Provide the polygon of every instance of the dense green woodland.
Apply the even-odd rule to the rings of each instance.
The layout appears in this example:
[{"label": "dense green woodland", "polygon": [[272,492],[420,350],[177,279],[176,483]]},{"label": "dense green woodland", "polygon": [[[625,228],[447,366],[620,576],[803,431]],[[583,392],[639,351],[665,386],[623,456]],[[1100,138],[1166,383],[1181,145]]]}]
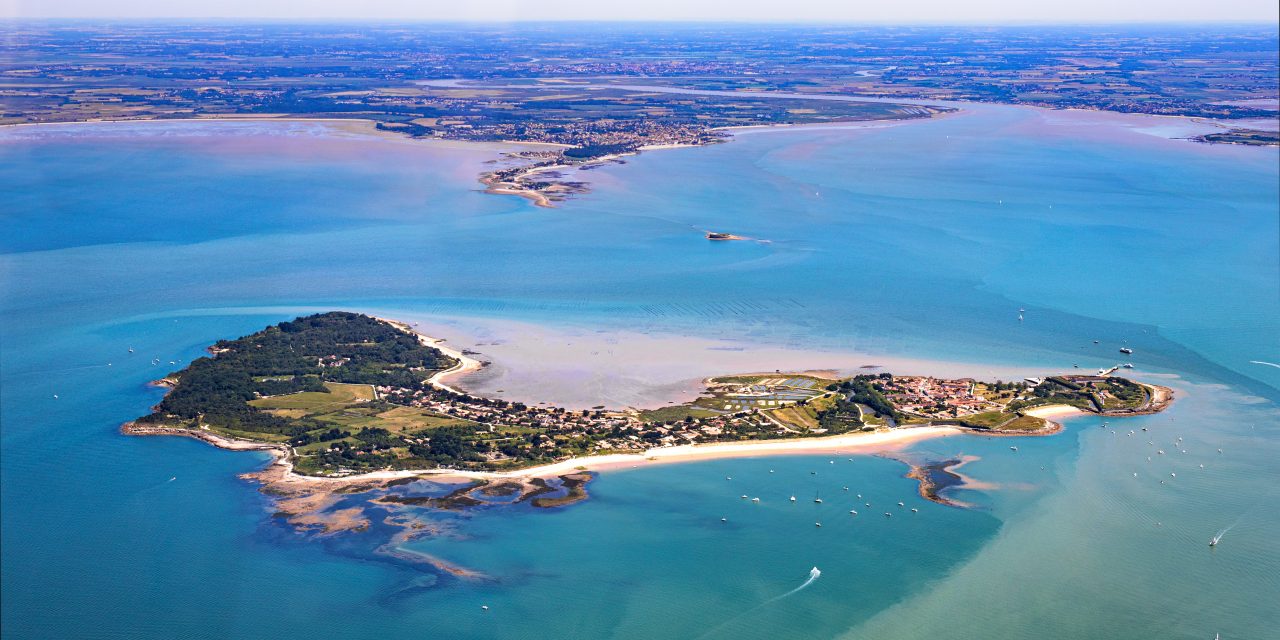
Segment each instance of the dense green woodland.
[{"label": "dense green woodland", "polygon": [[878,416],[895,420],[899,420],[903,417],[883,393],[882,381],[892,379],[892,374],[883,373],[875,375],[860,375],[826,386],[827,391],[840,391],[833,406],[818,413],[819,425],[831,433],[841,433],[850,429],[864,426],[857,405],[861,404],[867,406]]},{"label": "dense green woodland", "polygon": [[318,427],[272,415],[246,403],[254,398],[305,391],[327,392],[323,382],[408,386],[422,382],[434,372],[452,366],[455,362],[437,350],[423,345],[415,337],[368,316],[343,312],[328,312],[285,322],[239,339],[220,341],[213,346],[214,357],[202,357],[174,376],[178,382],[144,422],[191,421],[197,418],[209,426],[232,430],[297,436]]}]

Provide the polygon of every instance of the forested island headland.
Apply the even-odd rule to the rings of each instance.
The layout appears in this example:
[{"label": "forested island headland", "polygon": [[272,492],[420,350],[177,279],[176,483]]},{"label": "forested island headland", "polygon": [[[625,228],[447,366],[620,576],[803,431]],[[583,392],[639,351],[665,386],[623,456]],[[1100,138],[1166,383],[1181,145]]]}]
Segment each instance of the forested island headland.
[{"label": "forested island headland", "polygon": [[[834,378],[783,372],[711,378],[704,393],[691,403],[650,410],[572,410],[476,396],[446,385],[446,377],[479,368],[480,362],[414,332],[408,325],[355,313],[328,312],[281,323],[244,337],[216,342],[205,356],[158,382],[170,389],[151,413],[123,426],[129,434],[189,436],[228,449],[270,451],[277,461],[255,477],[283,496],[281,509],[308,524],[316,511],[333,505],[333,489],[390,487],[419,478],[464,477],[478,483],[454,496],[406,501],[389,494],[382,501],[450,508],[468,505],[473,491],[505,491],[539,506],[559,506],[586,497],[584,469],[649,461],[846,449],[963,431],[993,435],[1044,435],[1060,428],[1042,413],[1063,408],[1109,416],[1161,411],[1172,399],[1170,390],[1109,375],[1052,377],[1015,382],[988,382],[881,374]],[[361,518],[341,518],[324,526],[355,526]]]}]

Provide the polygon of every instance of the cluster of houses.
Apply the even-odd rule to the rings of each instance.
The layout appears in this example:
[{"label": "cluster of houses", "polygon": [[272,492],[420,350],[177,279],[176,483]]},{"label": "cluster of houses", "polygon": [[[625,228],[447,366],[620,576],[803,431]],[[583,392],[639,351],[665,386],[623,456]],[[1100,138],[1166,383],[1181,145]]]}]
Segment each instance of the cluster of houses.
[{"label": "cluster of houses", "polygon": [[535,429],[543,433],[527,440],[536,447],[554,448],[559,440],[591,440],[593,449],[613,451],[642,451],[655,447],[674,446],[732,438],[743,429],[757,431],[763,428],[771,430],[777,427],[755,412],[745,411],[682,421],[646,422],[634,413],[593,410],[574,411],[556,407],[542,407],[443,392],[425,385],[417,388],[382,386],[374,387],[379,397],[394,403],[420,408],[434,413],[477,423],[490,432],[503,428]]},{"label": "cluster of houses", "polygon": [[340,367],[350,362],[350,357],[341,357],[334,355],[327,355],[322,357],[317,358],[317,366],[321,368],[330,367],[328,368]]},{"label": "cluster of houses", "polygon": [[961,416],[1001,409],[1001,405],[986,398],[976,392],[976,381],[972,379],[943,379],[920,376],[896,376],[883,382],[886,397],[897,409],[906,413],[927,417]]}]

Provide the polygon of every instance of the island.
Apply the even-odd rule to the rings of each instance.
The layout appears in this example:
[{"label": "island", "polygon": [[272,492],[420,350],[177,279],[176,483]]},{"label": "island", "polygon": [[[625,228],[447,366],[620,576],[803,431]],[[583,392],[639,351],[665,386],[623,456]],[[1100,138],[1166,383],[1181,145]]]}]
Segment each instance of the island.
[{"label": "island", "polygon": [[[366,528],[369,516],[359,507],[334,508],[343,494],[376,490],[379,506],[454,509],[495,504],[496,497],[543,508],[560,507],[586,498],[590,470],[625,464],[725,456],[848,450],[944,434],[1047,435],[1062,428],[1049,418],[1062,410],[1116,416],[1159,412],[1173,399],[1171,390],[1103,372],[1093,375],[1054,376],[1008,382],[875,373],[842,378],[826,372],[760,373],[706,379],[704,392],[690,403],[647,410],[576,410],[483,397],[452,388],[446,380],[483,366],[465,353],[414,332],[409,325],[356,313],[335,311],[297,318],[234,340],[221,340],[208,349],[209,354],[156,382],[168,390],[152,412],[122,426],[127,434],[188,436],[226,449],[267,451],[276,461],[252,477],[279,499],[279,513],[296,525],[330,531]],[[463,479],[469,483],[443,496],[396,493],[395,489],[424,478]]]},{"label": "island", "polygon": [[714,241],[723,241],[746,240],[748,239],[746,237],[724,232],[708,231],[704,234],[706,239]]},{"label": "island", "polygon": [[1195,138],[1197,142],[1227,144],[1234,144],[1250,146],[1280,146],[1280,132],[1240,128],[1234,128],[1224,132],[1206,134]]}]

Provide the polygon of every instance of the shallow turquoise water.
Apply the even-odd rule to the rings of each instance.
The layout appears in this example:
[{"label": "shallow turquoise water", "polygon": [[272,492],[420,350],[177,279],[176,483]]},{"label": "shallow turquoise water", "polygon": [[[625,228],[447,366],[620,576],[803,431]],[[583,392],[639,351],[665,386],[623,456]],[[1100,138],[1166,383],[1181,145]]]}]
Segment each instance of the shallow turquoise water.
[{"label": "shallow turquoise water", "polygon": [[[1274,629],[1280,563],[1267,545],[1278,524],[1276,445],[1280,370],[1248,361],[1280,362],[1280,179],[1275,151],[1203,147],[1118,131],[1086,137],[1040,125],[1033,111],[980,107],[973,115],[875,130],[797,130],[744,135],[727,145],[648,154],[589,172],[596,191],[554,211],[476,192],[473,177],[494,153],[325,135],[323,128],[297,125],[134,125],[121,136],[68,127],[56,136],[0,131],[2,372],[3,628],[5,637],[437,636],[466,638],[1025,637],[1263,638]],[[260,455],[218,451],[188,440],[121,438],[115,428],[156,401],[154,356],[182,365],[210,343],[316,307],[371,309],[412,317],[463,316],[519,319],[552,327],[621,328],[805,348],[1060,369],[1114,365],[1123,340],[1144,379],[1175,386],[1182,397],[1166,415],[1111,421],[1118,434],[1082,417],[1058,437],[1011,441],[959,436],[915,444],[910,457],[978,456],[963,472],[995,487],[956,494],[980,508],[965,511],[922,502],[899,462],[864,456],[788,457],[719,461],[604,473],[591,486],[592,500],[560,511],[493,510],[443,521],[449,533],[412,546],[494,577],[474,584],[369,557],[361,538],[301,538],[270,519],[269,503],[235,475],[260,466]],[[707,244],[702,229],[726,230],[769,242]],[[763,604],[801,584],[815,564],[824,575],[801,592]],[[853,518],[844,485],[874,504]],[[1208,536],[1238,520],[1221,547],[1207,549]]]}]

